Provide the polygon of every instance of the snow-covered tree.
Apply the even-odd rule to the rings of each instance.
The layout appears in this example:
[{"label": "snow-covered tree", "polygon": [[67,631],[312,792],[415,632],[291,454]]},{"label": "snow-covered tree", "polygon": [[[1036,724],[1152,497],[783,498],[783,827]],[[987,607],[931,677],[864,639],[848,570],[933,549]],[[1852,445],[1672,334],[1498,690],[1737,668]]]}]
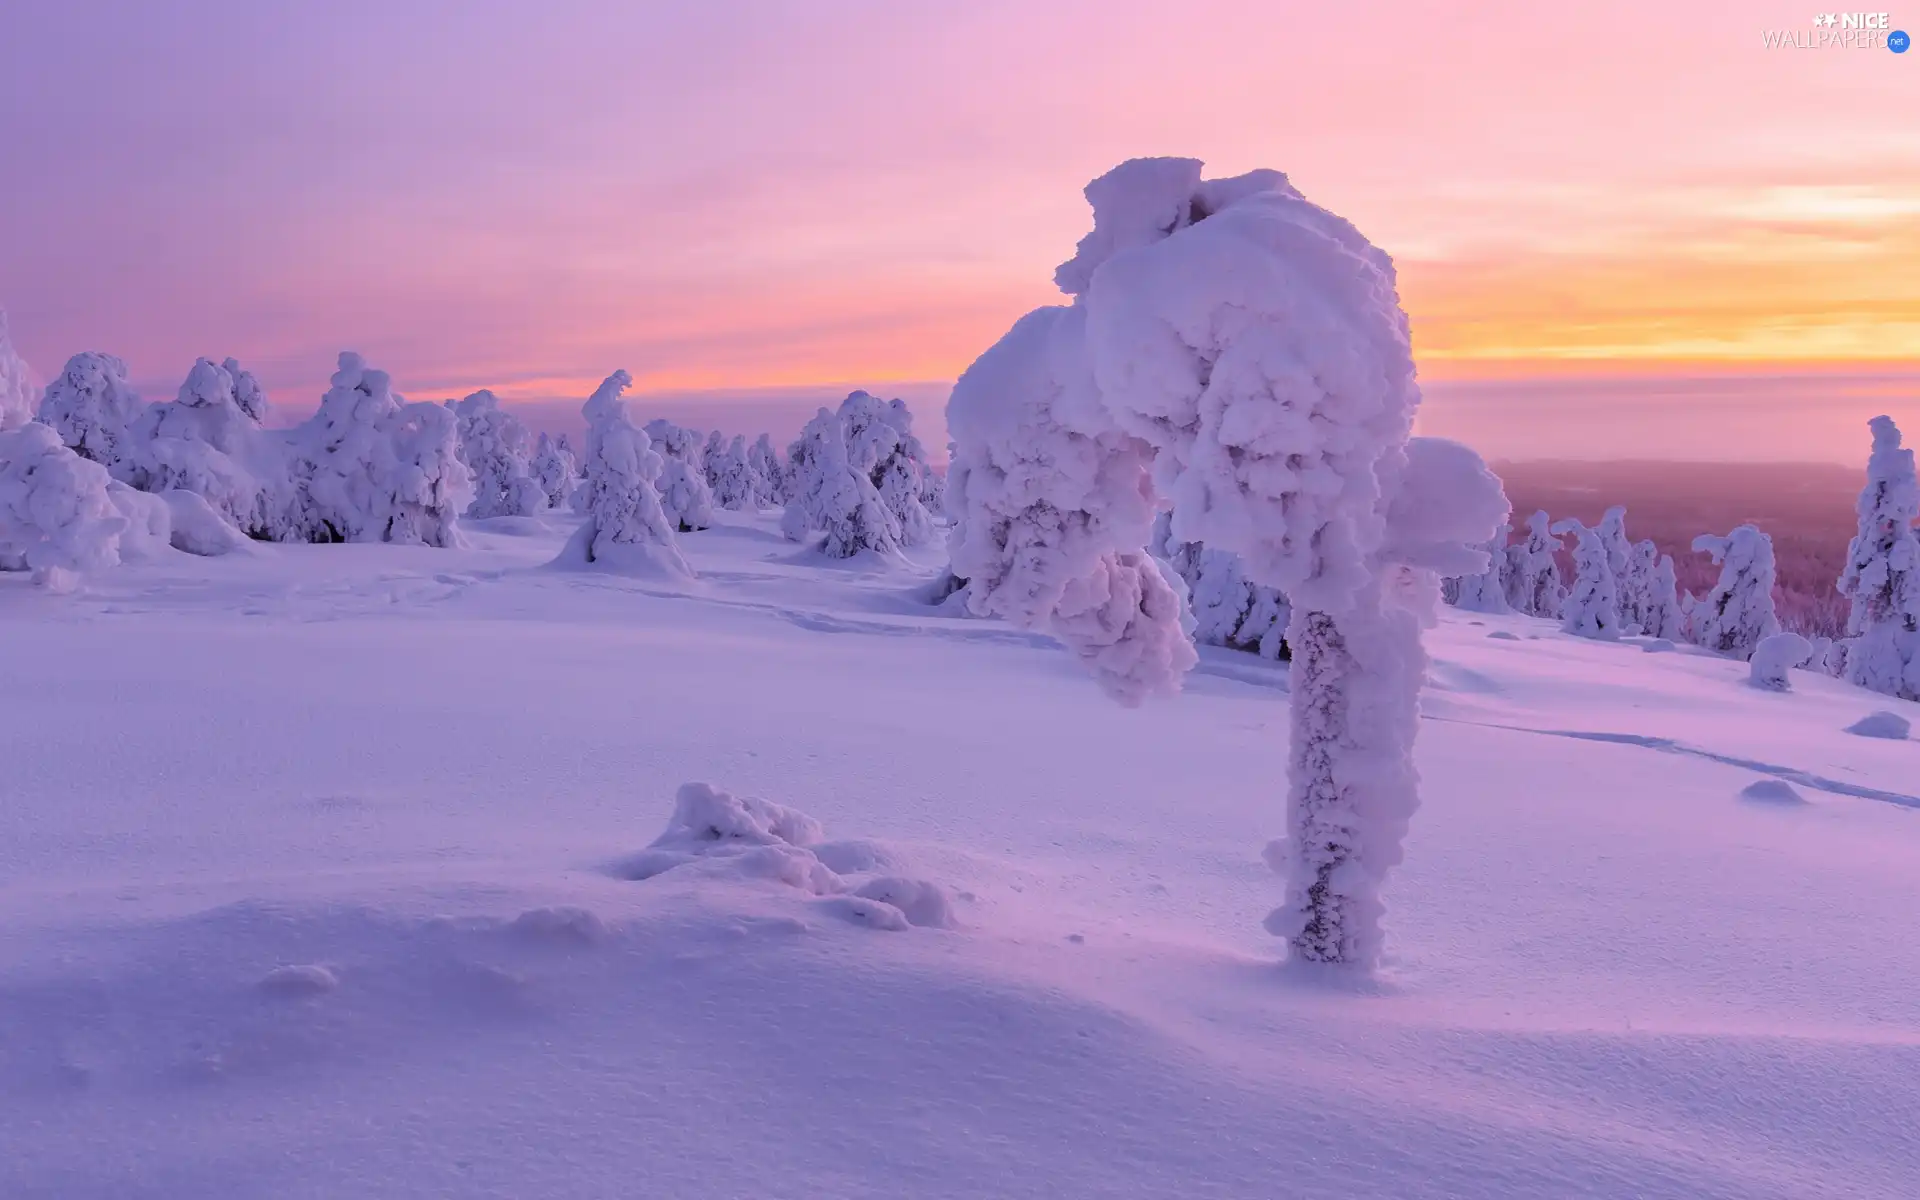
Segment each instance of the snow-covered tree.
[{"label": "snow-covered tree", "polygon": [[732,511],[750,510],[758,507],[758,495],[765,488],[754,479],[746,441],[743,435],[735,435],[726,445],[717,450],[709,450],[707,461],[715,502],[722,508]]},{"label": "snow-covered tree", "polygon": [[850,558],[866,550],[885,555],[897,553],[901,544],[898,523],[883,503],[866,474],[854,467],[846,442],[846,425],[835,412],[821,407],[792,447],[794,494],[783,515],[782,531],[790,540],[803,541],[812,533],[825,533],[821,549],[830,558]]},{"label": "snow-covered tree", "polygon": [[1170,565],[1185,586],[1193,625],[1190,634],[1197,642],[1251,652],[1274,661],[1287,657],[1285,636],[1292,609],[1285,596],[1273,588],[1260,586],[1248,579],[1238,556],[1196,543],[1175,543],[1171,535],[1171,514],[1163,512],[1156,518],[1151,549],[1156,557]]},{"label": "snow-covered tree", "polygon": [[710,491],[715,493],[715,502],[718,503],[717,490],[718,486],[717,473],[726,450],[728,439],[717,429],[709,432],[701,452],[700,459],[704,475]]},{"label": "snow-covered tree", "polygon": [[1641,626],[1639,597],[1644,588],[1634,574],[1634,550],[1625,530],[1625,506],[1612,506],[1604,512],[1596,533],[1606,551],[1608,567],[1614,579],[1618,615],[1622,632],[1636,632]]},{"label": "snow-covered tree", "polygon": [[27,365],[16,351],[11,338],[6,310],[0,310],[0,432],[17,428],[33,419],[36,406],[35,390],[29,382]]},{"label": "snow-covered tree", "polygon": [[679,532],[692,532],[707,529],[713,524],[713,496],[707,484],[703,459],[705,442],[699,432],[679,426],[664,418],[657,418],[647,423],[645,430],[656,450],[664,459],[656,485],[663,508]]},{"label": "snow-covered tree", "polygon": [[227,367],[199,358],[173,400],[147,406],[125,432],[118,475],[137,489],[158,493],[178,489],[198,495],[238,530],[256,538],[271,538],[279,528],[279,516],[293,501],[294,494],[285,441],[262,431],[254,418],[240,403],[240,383]]},{"label": "snow-covered tree", "polygon": [[921,446],[911,432],[911,419],[903,403],[897,408],[862,391],[854,391],[843,402],[837,415],[843,424],[849,462],[867,478],[898,526],[900,544],[911,546],[924,544],[933,538],[934,520],[922,502],[925,466],[918,456]]},{"label": "snow-covered tree", "polygon": [[1551,517],[1544,511],[1538,511],[1529,518],[1526,539],[1508,546],[1508,605],[1515,611],[1534,616],[1558,619],[1567,595],[1557,558],[1562,545],[1560,538],[1551,532]]},{"label": "snow-covered tree", "polygon": [[459,460],[460,433],[457,415],[442,406],[424,402],[400,404],[383,424],[386,455],[381,467],[386,484],[387,521],[381,541],[449,548],[463,544],[457,517],[468,508],[472,498],[471,472]]},{"label": "snow-covered tree", "polygon": [[1747,660],[1762,639],[1780,631],[1772,595],[1776,579],[1775,557],[1770,537],[1753,525],[1743,524],[1726,536],[1702,535],[1693,540],[1693,550],[1710,554],[1714,563],[1722,567],[1716,587],[1697,602],[1690,618],[1695,641],[1708,649]]},{"label": "snow-covered tree", "polygon": [[461,457],[472,473],[474,498],[467,514],[475,518],[534,515],[547,505],[549,492],[535,476],[532,459],[533,447],[530,432],[518,418],[501,407],[495,394],[484,388],[469,395],[453,406],[458,422]]},{"label": "snow-covered tree", "polygon": [[542,431],[539,435],[530,469],[545,495],[548,506],[556,511],[566,508],[576,483],[577,465],[570,447],[563,436],[556,438]]},{"label": "snow-covered tree", "polygon": [[640,575],[686,579],[694,575],[678,547],[674,524],[665,511],[655,485],[667,461],[653,446],[647,433],[635,425],[623,395],[632,378],[625,370],[616,370],[583,405],[587,428],[580,499],[586,519],[562,555],[561,561]]},{"label": "snow-covered tree", "polygon": [[110,498],[111,478],[104,467],[73,452],[50,425],[32,421],[0,433],[0,569],[31,570],[37,583],[57,589],[68,587],[74,573],[115,565],[120,561],[120,540],[129,523]]},{"label": "snow-covered tree", "polygon": [[1574,558],[1576,578],[1561,610],[1563,630],[1577,636],[1605,640],[1620,637],[1622,624],[1618,604],[1617,582],[1612,567],[1612,556],[1599,528],[1592,528],[1573,518],[1565,518],[1551,527],[1553,534],[1575,534]]},{"label": "snow-covered tree", "polygon": [[1484,572],[1452,578],[1446,581],[1447,603],[1466,611],[1494,614],[1511,612],[1508,600],[1510,562],[1508,553],[1509,527],[1504,525],[1485,546],[1489,556],[1489,566]]},{"label": "snow-covered tree", "polygon": [[269,405],[266,393],[254,375],[242,367],[237,358],[227,357],[221,365],[232,380],[236,406],[253,422],[258,425],[264,422]]},{"label": "snow-covered tree", "polygon": [[[1659,555],[1654,542],[1644,541],[1636,545],[1636,557],[1641,564],[1636,574],[1644,583],[1641,605],[1642,633],[1650,637],[1679,640],[1687,637],[1683,608],[1678,598],[1675,565],[1670,555]],[[1650,568],[1645,565],[1649,559],[1654,561]]]},{"label": "snow-covered tree", "polygon": [[1302,960],[1373,965],[1381,949],[1379,885],[1395,863],[1418,794],[1411,752],[1426,661],[1419,630],[1432,619],[1441,577],[1486,571],[1485,543],[1508,511],[1498,482],[1469,448],[1409,435],[1419,392],[1391,261],[1345,221],[1309,203],[1276,171],[1205,181],[1195,159],[1146,159],[1127,162],[1088,186],[1095,226],[1054,278],[1075,304],[1031,312],[960,377],[949,404],[953,571],[969,580],[974,611],[1053,630],[1125,701],[1175,689],[1195,658],[1181,627],[1179,597],[1145,550],[1158,497],[1171,505],[1170,539],[1238,554],[1251,581],[1287,594],[1293,607],[1286,639],[1293,653],[1288,840],[1269,858],[1284,867],[1289,895],[1267,924]]},{"label": "snow-covered tree", "polygon": [[757,484],[753,507],[762,509],[778,507],[787,503],[790,495],[786,462],[775,449],[769,434],[761,433],[749,449],[750,479]]},{"label": "snow-covered tree", "polygon": [[1814,653],[1814,645],[1802,635],[1790,632],[1777,632],[1760,640],[1753,652],[1750,662],[1750,683],[1765,690],[1786,691],[1790,689],[1789,673],[1791,669],[1807,663]]},{"label": "snow-covered tree", "polygon": [[1867,482],[1857,503],[1858,531],[1850,543],[1848,562],[1837,588],[1850,599],[1844,677],[1860,687],[1910,700],[1920,700],[1920,539],[1914,524],[1920,516],[1920,482],[1916,478],[1914,450],[1903,447],[1901,433],[1892,419],[1882,415],[1870,423],[1874,442],[1867,470]]},{"label": "snow-covered tree", "polygon": [[128,381],[126,363],[114,356],[97,352],[83,352],[70,358],[61,375],[50,383],[40,401],[38,420],[54,429],[73,451],[114,471],[122,461],[122,446],[128,427],[144,405]]}]

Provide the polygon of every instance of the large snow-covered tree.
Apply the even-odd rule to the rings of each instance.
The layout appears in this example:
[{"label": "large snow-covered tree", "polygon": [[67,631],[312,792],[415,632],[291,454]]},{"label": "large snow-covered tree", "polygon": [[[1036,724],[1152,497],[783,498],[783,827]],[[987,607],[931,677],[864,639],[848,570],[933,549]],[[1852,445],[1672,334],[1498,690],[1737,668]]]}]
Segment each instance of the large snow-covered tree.
[{"label": "large snow-covered tree", "polygon": [[534,474],[532,435],[518,418],[501,407],[496,394],[484,388],[465,397],[452,407],[457,415],[462,459],[472,473],[474,497],[467,514],[475,518],[534,515],[548,504],[548,491]]},{"label": "large snow-covered tree", "polygon": [[1870,422],[1873,441],[1866,482],[1857,504],[1858,529],[1849,546],[1848,563],[1838,582],[1839,591],[1850,599],[1844,673],[1847,680],[1870,690],[1911,700],[1920,700],[1920,539],[1914,524],[1920,516],[1920,480],[1916,480],[1915,451],[1902,445],[1902,434],[1890,417],[1882,415]]},{"label": "large snow-covered tree", "polygon": [[60,375],[47,386],[38,406],[38,420],[54,429],[73,451],[114,471],[121,464],[126,431],[144,405],[128,381],[126,363],[115,356],[97,352],[82,352],[71,357]]},{"label": "large snow-covered tree", "polygon": [[0,308],[0,432],[20,427],[33,419],[37,402],[35,390],[29,381],[28,366],[17,352],[12,342],[7,313]]},{"label": "large snow-covered tree", "polygon": [[678,547],[675,525],[663,507],[655,485],[668,460],[653,448],[649,435],[634,423],[623,393],[632,384],[628,372],[618,369],[601,384],[582,408],[587,424],[580,503],[585,519],[560,561],[639,575],[686,579],[694,575]]},{"label": "large snow-covered tree", "polygon": [[1253,582],[1282,591],[1293,603],[1287,638],[1293,654],[1288,840],[1279,854],[1289,894],[1267,923],[1302,960],[1373,965],[1381,948],[1379,890],[1419,799],[1411,752],[1425,661],[1420,632],[1438,602],[1440,577],[1487,570],[1485,543],[1507,513],[1499,483],[1466,446],[1409,436],[1419,392],[1391,261],[1345,221],[1308,202],[1276,171],[1205,181],[1195,159],[1134,159],[1088,185],[1095,226],[1055,278],[1074,304],[1030,312],[963,374],[949,402],[953,571],[968,580],[973,610],[1055,632],[1125,701],[1174,690],[1194,659],[1177,594],[1145,551],[1158,498],[1171,504],[1170,538],[1238,554]]},{"label": "large snow-covered tree", "polygon": [[807,425],[791,448],[792,492],[782,519],[782,533],[791,540],[804,541],[812,534],[823,533],[822,551],[832,558],[850,558],[866,550],[885,555],[896,553],[900,547],[900,531],[897,521],[881,500],[867,474],[854,466],[847,444],[847,426],[838,413],[822,407]]},{"label": "large snow-covered tree", "polygon": [[59,433],[48,424],[29,422],[0,433],[0,569],[30,570],[39,584],[63,588],[75,573],[115,565],[120,561],[120,542],[129,522],[112,501],[109,488],[114,485],[106,469],[65,446]]},{"label": "large snow-covered tree", "polygon": [[1575,534],[1576,544],[1573,552],[1576,578],[1561,608],[1562,630],[1577,636],[1599,639],[1615,639],[1622,633],[1617,581],[1613,568],[1613,556],[1602,528],[1590,527],[1573,518],[1565,518],[1551,527],[1553,534]]},{"label": "large snow-covered tree", "polygon": [[1694,641],[1710,650],[1747,660],[1763,639],[1780,631],[1772,594],[1776,580],[1775,556],[1770,536],[1751,524],[1743,524],[1725,536],[1701,535],[1692,544],[1695,551],[1709,554],[1722,569],[1716,586],[1696,603],[1691,615]]},{"label": "large snow-covered tree", "polygon": [[198,495],[235,528],[256,538],[270,538],[281,531],[280,516],[293,501],[293,487],[285,441],[263,431],[242,401],[242,386],[258,389],[249,374],[237,379],[229,368],[202,357],[196,361],[173,401],[156,403],[145,408],[125,432],[117,474],[134,487],[155,493],[178,489]]},{"label": "large snow-covered tree", "polygon": [[1526,538],[1507,547],[1508,560],[1509,606],[1516,612],[1559,620],[1567,594],[1557,557],[1562,545],[1560,538],[1551,531],[1552,520],[1543,509],[1528,517]]},{"label": "large snow-covered tree", "polygon": [[664,456],[656,486],[664,510],[679,532],[694,532],[709,528],[713,523],[713,496],[707,484],[704,462],[704,439],[698,431],[681,427],[662,417],[648,422],[645,429],[656,452]]}]

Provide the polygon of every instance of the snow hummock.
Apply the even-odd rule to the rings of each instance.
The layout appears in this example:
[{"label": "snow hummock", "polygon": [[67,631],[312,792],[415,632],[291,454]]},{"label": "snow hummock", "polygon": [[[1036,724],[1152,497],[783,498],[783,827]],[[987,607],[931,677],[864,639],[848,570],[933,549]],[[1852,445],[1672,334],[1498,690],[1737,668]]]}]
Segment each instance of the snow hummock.
[{"label": "snow hummock", "polygon": [[1750,681],[1754,686],[1775,691],[1789,691],[1791,669],[1807,663],[1814,651],[1813,643],[1801,635],[1793,632],[1778,632],[1761,639],[1753,652],[1750,662]]},{"label": "snow hummock", "polygon": [[1874,712],[1847,726],[1845,732],[1864,737],[1895,740],[1905,740],[1910,736],[1911,722],[1908,718],[1897,713],[1882,710]]}]

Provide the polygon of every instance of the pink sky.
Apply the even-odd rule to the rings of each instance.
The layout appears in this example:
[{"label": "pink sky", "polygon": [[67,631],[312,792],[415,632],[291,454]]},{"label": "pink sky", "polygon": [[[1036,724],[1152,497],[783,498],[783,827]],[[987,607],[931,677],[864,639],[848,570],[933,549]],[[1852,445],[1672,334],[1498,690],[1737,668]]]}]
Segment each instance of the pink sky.
[{"label": "pink sky", "polygon": [[[1857,458],[1863,403],[1920,418],[1909,373],[1920,364],[1920,52],[1764,49],[1763,29],[1809,30],[1812,9],[1789,3],[1415,4],[844,3],[259,5],[238,0],[191,0],[177,5],[27,5],[0,49],[1,293],[23,351],[43,375],[81,348],[119,352],[151,391],[167,392],[198,353],[256,363],[286,409],[310,407],[339,348],[359,348],[417,397],[490,387],[517,401],[578,397],[617,365],[696,411],[718,397],[816,397],[857,385],[937,402],[945,383],[1027,307],[1053,301],[1050,272],[1086,228],[1085,180],[1132,154],[1192,154],[1220,174],[1273,165],[1395,255],[1432,399],[1429,423],[1508,455],[1612,454],[1621,421],[1677,457],[1710,453],[1727,420],[1744,422],[1740,455]],[[1703,375],[1734,379],[1732,392],[1629,381]],[[1553,382],[1484,388],[1480,378]]]}]

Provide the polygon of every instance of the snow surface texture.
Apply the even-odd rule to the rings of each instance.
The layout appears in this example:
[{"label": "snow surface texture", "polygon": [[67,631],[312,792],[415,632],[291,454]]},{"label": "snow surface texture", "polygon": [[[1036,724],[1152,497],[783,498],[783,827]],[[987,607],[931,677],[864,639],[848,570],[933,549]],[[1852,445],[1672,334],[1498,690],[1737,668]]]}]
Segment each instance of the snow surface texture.
[{"label": "snow surface texture", "polygon": [[1850,600],[1845,677],[1863,687],[1907,700],[1920,699],[1920,536],[1913,523],[1920,518],[1920,479],[1916,478],[1914,450],[1903,447],[1900,431],[1889,416],[1872,420],[1873,447],[1868,466],[1868,480],[1858,503],[1859,531],[1850,544],[1848,564],[1837,586]]},{"label": "snow surface texture", "polygon": [[1419,393],[1391,261],[1344,220],[1308,202],[1275,170],[1204,181],[1197,159],[1128,161],[1087,186],[1095,226],[1055,276],[1073,307],[1036,309],[962,375],[949,404],[958,539],[952,570],[970,581],[974,611],[1050,629],[1091,664],[1107,689],[1125,702],[1175,690],[1193,662],[1175,593],[1144,553],[1156,496],[1171,505],[1168,544],[1198,543],[1239,556],[1252,582],[1280,590],[1293,604],[1287,641],[1294,655],[1287,901],[1266,923],[1301,959],[1371,965],[1380,954],[1379,893],[1418,800],[1411,752],[1418,685],[1426,666],[1418,632],[1439,600],[1439,577],[1489,571],[1486,543],[1509,511],[1497,481],[1468,448],[1409,436]]},{"label": "snow surface texture", "polygon": [[1690,617],[1696,641],[1705,648],[1745,660],[1750,657],[1762,640],[1780,631],[1773,600],[1776,571],[1771,537],[1752,525],[1741,525],[1726,536],[1702,535],[1694,540],[1693,550],[1709,554],[1722,569],[1715,587],[1697,603]]},{"label": "snow surface texture", "polygon": [[556,563],[589,567],[631,575],[672,579],[689,579],[693,572],[680,552],[674,524],[665,511],[655,485],[666,465],[645,431],[634,424],[623,393],[632,384],[628,372],[617,369],[582,406],[587,425],[584,480],[579,492],[586,519]]},{"label": "snow surface texture", "polygon": [[[1920,964],[1910,931],[1920,846],[1914,744],[1842,732],[1877,708],[1920,718],[1920,706],[1805,672],[1784,696],[1745,687],[1745,663],[1568,637],[1547,619],[1441,612],[1417,741],[1425,805],[1387,892],[1393,938],[1376,980],[1351,985],[1279,967],[1257,919],[1274,901],[1257,849],[1271,833],[1287,748],[1284,673],[1209,653],[1177,702],[1128,711],[1105,700],[1047,637],[933,611],[903,594],[945,566],[936,546],[893,574],[861,574],[781,546],[775,515],[720,513],[716,536],[683,539],[705,589],[546,569],[569,530],[510,536],[476,525],[466,547],[262,544],[257,555],[129,563],[58,599],[0,573],[0,809],[0,1197],[90,1200],[660,1196],[1397,1200],[1910,1200],[1920,1161],[1912,1116],[1920,1102]],[[676,787],[695,778],[813,815],[831,838],[807,848],[837,876],[937,881],[956,927],[877,931],[807,891],[708,859],[633,883],[607,868],[660,833]],[[1738,800],[1763,779],[1790,786],[1802,804]]]},{"label": "snow surface texture", "polygon": [[16,351],[12,342],[7,313],[0,308],[0,432],[18,428],[34,418],[37,401],[36,391],[29,381],[27,365]]}]

